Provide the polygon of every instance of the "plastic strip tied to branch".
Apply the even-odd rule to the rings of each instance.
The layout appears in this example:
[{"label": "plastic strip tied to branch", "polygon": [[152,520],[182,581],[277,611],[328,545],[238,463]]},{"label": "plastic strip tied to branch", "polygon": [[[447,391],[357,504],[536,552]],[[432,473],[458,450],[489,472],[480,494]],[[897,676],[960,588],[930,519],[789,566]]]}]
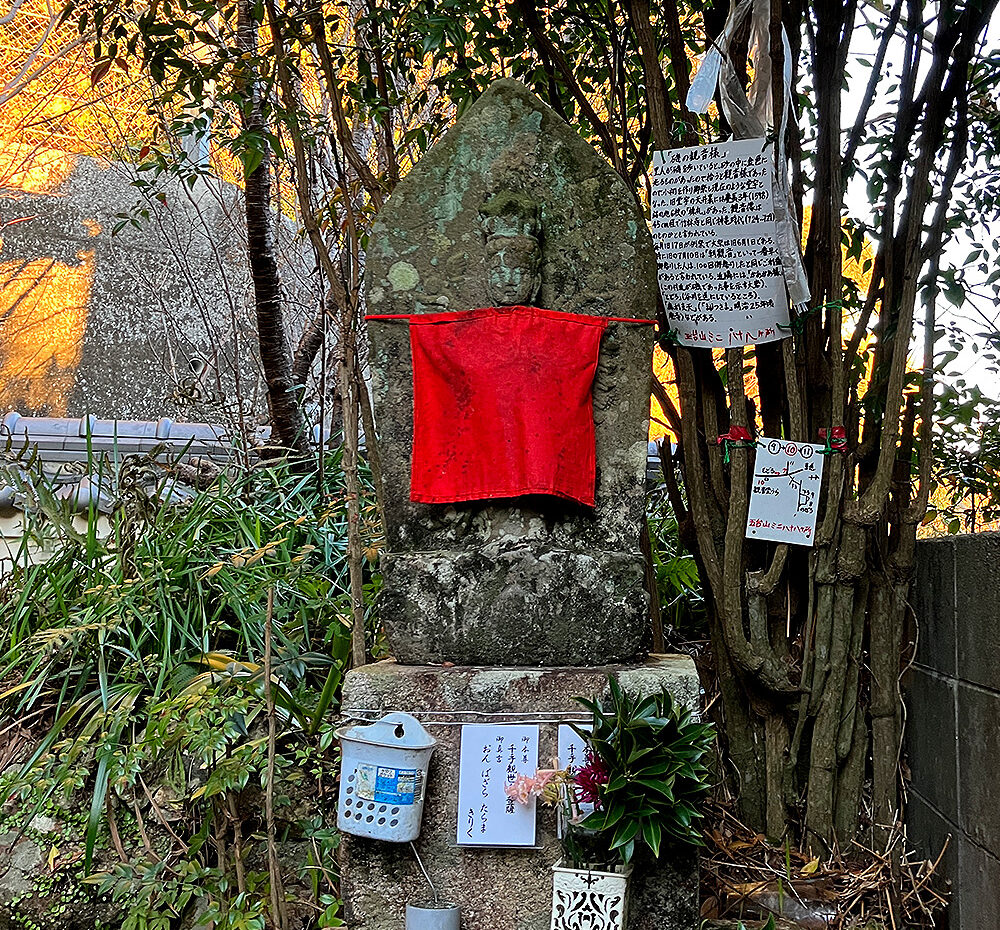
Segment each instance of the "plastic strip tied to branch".
[{"label": "plastic strip tied to branch", "polygon": [[681,345],[680,335],[678,329],[670,329],[658,333],[657,339],[661,347],[668,345],[676,346]]},{"label": "plastic strip tied to branch", "polygon": [[[787,33],[782,29],[784,95],[780,123],[776,128],[774,117],[770,49],[770,0],[733,0],[723,31],[705,55],[690,85],[686,106],[692,112],[704,114],[718,87],[724,116],[739,139],[777,137],[777,154],[772,178],[777,247],[790,300],[793,306],[808,304],[810,293],[801,257],[799,229],[789,182],[784,142],[791,105],[792,55]],[[751,18],[750,53],[754,76],[747,91],[729,55],[730,43],[748,14]]]},{"label": "plastic strip tied to branch", "polygon": [[847,451],[847,445],[846,428],[843,426],[834,426],[829,429],[825,428],[820,428],[818,432],[819,438],[823,439],[825,443],[824,448],[819,452],[824,455],[843,453]]},{"label": "plastic strip tied to branch", "polygon": [[834,307],[839,308],[843,306],[841,300],[837,300],[801,310],[793,315],[788,325],[778,323],[778,328],[782,330],[791,332],[797,335],[801,335],[804,331],[807,320],[812,316],[828,308]]}]

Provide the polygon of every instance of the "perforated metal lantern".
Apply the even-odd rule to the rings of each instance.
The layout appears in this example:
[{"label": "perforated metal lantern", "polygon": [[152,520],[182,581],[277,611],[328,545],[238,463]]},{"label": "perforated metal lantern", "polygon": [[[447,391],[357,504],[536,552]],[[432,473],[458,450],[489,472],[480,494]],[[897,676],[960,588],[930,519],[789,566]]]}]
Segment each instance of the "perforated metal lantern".
[{"label": "perforated metal lantern", "polygon": [[336,733],[342,745],[342,760],[338,810],[338,826],[340,830],[358,836],[392,842],[409,842],[419,835],[426,790],[427,772],[436,741],[413,716],[395,711],[368,726],[357,725],[338,729]]}]

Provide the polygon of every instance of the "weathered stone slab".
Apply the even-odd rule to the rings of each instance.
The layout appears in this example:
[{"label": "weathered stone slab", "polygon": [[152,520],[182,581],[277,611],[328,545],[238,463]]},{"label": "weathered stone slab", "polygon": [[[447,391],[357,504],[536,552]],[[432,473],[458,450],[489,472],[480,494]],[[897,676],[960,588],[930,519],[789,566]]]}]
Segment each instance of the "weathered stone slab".
[{"label": "weathered stone slab", "polygon": [[905,737],[912,779],[926,799],[954,822],[958,823],[958,764],[959,742],[956,732],[955,714],[956,682],[914,667],[908,674],[905,681],[907,706],[913,709],[909,715]]},{"label": "weathered stone slab", "polygon": [[580,552],[558,548],[540,550],[537,544],[506,542],[469,549],[397,554],[391,560],[392,582],[387,584],[381,600],[382,617],[393,632],[392,645],[405,656],[420,655],[474,657],[480,663],[494,665],[518,664],[539,666],[565,664],[585,665],[604,656],[595,652],[595,643],[633,644],[624,649],[626,656],[638,652],[647,603],[641,561],[624,553],[600,551]]},{"label": "weathered stone slab", "polygon": [[[959,681],[957,685],[957,718],[959,735],[959,767],[952,777],[952,784],[957,784],[958,800],[958,822],[966,834],[996,855],[1000,850],[1000,784],[994,774],[1000,751],[1000,695]],[[950,817],[950,810],[939,804],[943,812]],[[931,709],[925,707],[921,712],[927,715]],[[940,777],[946,778],[952,772],[945,772]],[[924,783],[924,794],[929,793]]]},{"label": "weathered stone slab", "polygon": [[1000,589],[1000,533],[985,533],[955,537],[955,610],[957,621],[957,677],[1000,692],[1000,635],[997,624],[998,601],[997,594]]},{"label": "weathered stone slab", "polygon": [[948,925],[955,930],[996,930],[1000,925],[1000,859],[964,837],[959,840],[959,865],[958,896],[961,901],[959,915],[951,920]]},{"label": "weathered stone slab", "polygon": [[[556,755],[557,716],[578,721],[586,716],[575,697],[603,695],[610,672],[627,688],[649,694],[666,685],[685,706],[697,707],[699,684],[693,662],[685,656],[669,656],[643,666],[623,667],[537,669],[406,667],[387,661],[350,672],[344,684],[344,713],[370,717],[398,709],[420,717],[439,743],[431,763],[423,824],[416,846],[443,899],[463,906],[463,930],[549,930],[551,897],[551,867],[560,856],[553,811],[539,806],[537,849],[477,849],[456,846],[457,800],[461,723],[525,723],[541,719],[540,765]],[[342,888],[348,925],[359,930],[401,930],[406,902],[423,903],[430,896],[409,846],[366,840],[344,835],[341,850]],[[640,861],[634,874],[630,930],[695,930],[698,914],[698,871],[696,850],[688,848],[665,853],[658,864]]]},{"label": "weathered stone slab", "polygon": [[956,656],[955,565],[956,540],[950,536],[931,540],[922,540],[916,550],[916,567],[913,586],[913,608],[919,628],[917,662],[951,676],[956,675]]},{"label": "weathered stone slab", "polygon": [[[653,332],[650,326],[611,323],[603,338],[594,388],[597,482],[594,510],[542,497],[449,506],[416,504],[409,500],[412,436],[412,366],[406,322],[373,321],[370,325],[374,397],[384,476],[387,544],[382,615],[395,656],[406,663],[564,665],[634,660],[642,654],[646,615],[639,537],[644,518],[644,477]],[[422,314],[528,301],[550,310],[611,317],[652,318],[656,308],[656,267],[651,238],[632,192],[609,166],[548,107],[516,81],[497,81],[397,187],[373,227],[366,269],[368,311],[372,314]]]},{"label": "weathered stone slab", "polygon": [[[959,851],[961,843],[965,840],[960,829],[933,806],[911,785],[907,793],[906,814],[907,837],[908,845],[924,859],[934,862],[941,858],[931,883],[935,889],[947,893],[956,888],[959,875]],[[962,926],[959,916],[959,896],[953,894],[948,908],[949,926],[954,929]]]}]

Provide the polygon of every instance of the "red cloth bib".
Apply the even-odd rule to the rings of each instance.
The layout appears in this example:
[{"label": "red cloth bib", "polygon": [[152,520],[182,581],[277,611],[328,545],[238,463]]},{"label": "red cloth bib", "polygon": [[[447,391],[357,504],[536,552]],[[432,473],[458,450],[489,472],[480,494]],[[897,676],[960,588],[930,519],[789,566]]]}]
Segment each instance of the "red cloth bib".
[{"label": "red cloth bib", "polygon": [[608,319],[519,306],[410,316],[414,393],[411,501],[444,503],[545,494],[595,506],[595,439],[592,392],[601,341]]}]

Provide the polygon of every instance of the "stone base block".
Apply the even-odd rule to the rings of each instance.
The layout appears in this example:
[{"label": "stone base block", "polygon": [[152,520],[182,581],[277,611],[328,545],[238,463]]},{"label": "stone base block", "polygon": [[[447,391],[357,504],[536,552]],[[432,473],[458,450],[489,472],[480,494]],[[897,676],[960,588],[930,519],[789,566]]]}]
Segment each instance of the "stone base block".
[{"label": "stone base block", "polygon": [[486,547],[463,550],[389,554],[385,561],[385,583],[378,606],[394,655],[402,662],[415,665],[453,662],[457,665],[550,666],[582,666],[608,662],[634,662],[644,655],[644,636],[648,627],[648,597],[644,588],[644,564],[639,553],[576,551],[528,544],[511,548]]},{"label": "stone base block", "polygon": [[[439,742],[431,764],[422,830],[415,844],[442,898],[462,906],[462,930],[545,930],[549,929],[553,865],[560,857],[554,812],[539,806],[537,848],[485,849],[458,847],[456,841],[461,723],[540,723],[540,766],[556,755],[558,715],[579,721],[583,710],[574,698],[603,696],[611,673],[628,689],[648,694],[666,685],[680,702],[696,708],[700,688],[693,662],[684,656],[664,656],[641,666],[610,666],[595,668],[493,668],[406,666],[383,662],[350,672],[343,687],[344,716],[367,719],[392,710],[408,712],[420,718]],[[430,894],[410,847],[344,836],[341,848],[342,889],[348,926],[360,930],[403,930],[406,904],[426,902]],[[698,869],[696,849],[667,850],[658,862],[638,861],[633,877],[630,930],[695,930],[698,924]]]}]

